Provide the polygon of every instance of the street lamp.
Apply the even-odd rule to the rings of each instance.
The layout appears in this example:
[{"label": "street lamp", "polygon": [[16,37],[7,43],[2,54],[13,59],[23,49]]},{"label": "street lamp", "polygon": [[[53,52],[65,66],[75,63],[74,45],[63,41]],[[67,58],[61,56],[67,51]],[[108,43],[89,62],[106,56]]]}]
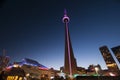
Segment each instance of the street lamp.
[{"label": "street lamp", "polygon": [[99,73],[99,68],[97,67],[95,67],[95,71],[98,77],[98,80],[99,80],[99,74],[98,71]]},{"label": "street lamp", "polygon": [[99,68],[97,67],[95,67],[95,71],[97,74],[98,75]]}]

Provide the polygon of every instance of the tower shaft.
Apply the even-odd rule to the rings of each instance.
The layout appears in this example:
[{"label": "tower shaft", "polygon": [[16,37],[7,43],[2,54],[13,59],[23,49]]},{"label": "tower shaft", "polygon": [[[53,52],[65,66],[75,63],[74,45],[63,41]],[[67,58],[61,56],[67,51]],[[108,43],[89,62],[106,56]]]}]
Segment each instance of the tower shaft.
[{"label": "tower shaft", "polygon": [[64,68],[64,72],[69,75],[71,76],[76,73],[77,73],[77,68],[76,59],[74,57],[72,46],[70,38],[69,30],[68,26],[69,18],[66,13],[66,11],[63,18],[63,21],[65,25],[65,57]]}]

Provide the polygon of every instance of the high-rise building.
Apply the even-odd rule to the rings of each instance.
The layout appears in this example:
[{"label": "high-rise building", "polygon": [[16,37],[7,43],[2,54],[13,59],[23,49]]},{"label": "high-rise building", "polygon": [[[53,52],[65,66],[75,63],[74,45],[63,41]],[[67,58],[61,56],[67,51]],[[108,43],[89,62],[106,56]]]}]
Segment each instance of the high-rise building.
[{"label": "high-rise building", "polygon": [[71,76],[77,73],[77,66],[76,59],[75,59],[73,51],[71,42],[70,37],[70,35],[68,25],[70,19],[69,18],[67,15],[66,9],[64,12],[64,16],[62,20],[64,22],[65,26],[65,58],[64,67],[64,71],[67,75]]},{"label": "high-rise building", "polygon": [[6,52],[4,48],[3,50],[3,54],[4,55],[0,56],[0,72],[6,68],[10,60],[10,57],[5,55],[5,51]]},{"label": "high-rise building", "polygon": [[117,73],[119,73],[119,69],[116,63],[109,50],[107,46],[103,46],[99,48],[103,57],[105,62],[107,66],[109,71],[112,72],[119,74]]},{"label": "high-rise building", "polygon": [[120,46],[115,47],[111,48],[114,54],[119,62],[120,64]]}]

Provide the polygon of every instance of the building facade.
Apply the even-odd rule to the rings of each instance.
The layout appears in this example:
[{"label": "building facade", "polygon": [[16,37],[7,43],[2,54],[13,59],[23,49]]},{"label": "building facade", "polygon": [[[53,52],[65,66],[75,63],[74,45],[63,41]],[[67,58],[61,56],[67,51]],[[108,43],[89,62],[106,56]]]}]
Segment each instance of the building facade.
[{"label": "building facade", "polygon": [[[25,77],[29,80],[33,79],[37,80],[42,78],[46,78],[50,79],[53,74],[54,74],[54,70],[51,71],[50,69],[43,65],[39,63],[35,60],[27,58],[24,59],[20,62],[15,62],[7,67],[6,69],[6,73],[7,72],[14,68],[15,66],[16,69],[20,69],[24,70],[25,74]],[[21,73],[18,73],[12,72],[13,74],[17,74],[13,77],[21,75]]]},{"label": "building facade", "polygon": [[119,69],[116,63],[109,50],[107,46],[103,46],[99,48],[100,51],[103,57],[109,71],[109,72],[113,72],[114,73],[117,75],[119,75]]},{"label": "building facade", "polygon": [[120,46],[115,47],[111,48],[111,49],[119,62],[120,64]]},{"label": "building facade", "polygon": [[1,71],[5,69],[6,68],[8,64],[10,59],[9,56],[0,56],[0,74],[1,72]]}]

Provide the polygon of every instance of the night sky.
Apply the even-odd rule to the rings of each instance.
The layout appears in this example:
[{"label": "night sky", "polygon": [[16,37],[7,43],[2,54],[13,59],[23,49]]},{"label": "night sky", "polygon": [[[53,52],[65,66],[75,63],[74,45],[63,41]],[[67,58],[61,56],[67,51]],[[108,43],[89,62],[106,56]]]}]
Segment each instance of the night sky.
[{"label": "night sky", "polygon": [[54,67],[52,68],[58,69],[62,66],[64,65],[64,55],[65,35],[64,37],[65,31],[64,24],[62,21],[64,9],[66,8],[69,18],[70,16],[69,28],[71,39],[74,54],[77,60],[77,65],[83,67],[87,68],[90,64],[95,64],[93,65],[100,64],[103,70],[107,68],[101,54],[98,48],[104,45],[107,45],[109,49],[116,46],[120,45],[120,1],[118,0],[3,0],[0,4],[0,55],[2,55],[2,50],[6,48],[6,55],[11,57],[10,58],[11,62],[17,61],[21,61],[24,58],[30,58],[36,60],[40,63],[48,67],[49,68]]}]

